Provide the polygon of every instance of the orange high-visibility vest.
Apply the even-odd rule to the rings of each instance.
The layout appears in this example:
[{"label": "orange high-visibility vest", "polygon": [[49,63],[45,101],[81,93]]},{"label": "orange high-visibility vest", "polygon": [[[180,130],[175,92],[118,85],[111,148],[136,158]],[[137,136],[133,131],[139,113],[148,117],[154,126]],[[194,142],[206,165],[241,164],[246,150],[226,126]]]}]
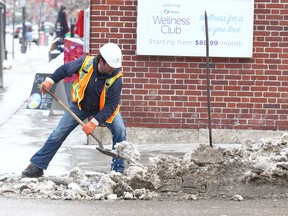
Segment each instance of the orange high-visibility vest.
[{"label": "orange high-visibility vest", "polygon": [[[72,93],[72,101],[78,103],[78,106],[81,111],[82,108],[80,102],[82,101],[84,97],[84,93],[92,74],[94,70],[93,63],[93,61],[94,57],[90,56],[86,56],[86,57],[78,73],[78,76],[73,84]],[[113,77],[106,80],[101,93],[100,98],[100,102],[99,109],[102,110],[105,105],[106,95],[106,93],[109,88],[113,84],[116,79],[124,75],[123,74],[122,72],[120,72],[118,74]],[[118,105],[113,113],[106,121],[108,123],[112,123],[115,117],[119,111],[120,109],[120,104],[118,104]]]}]

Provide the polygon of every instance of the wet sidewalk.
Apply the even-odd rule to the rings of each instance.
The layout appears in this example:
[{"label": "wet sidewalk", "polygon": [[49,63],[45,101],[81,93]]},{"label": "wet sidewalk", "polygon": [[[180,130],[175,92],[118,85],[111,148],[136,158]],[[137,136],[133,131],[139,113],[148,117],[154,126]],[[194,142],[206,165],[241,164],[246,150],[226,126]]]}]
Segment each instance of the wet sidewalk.
[{"label": "wet sidewalk", "polygon": [[[22,170],[26,168],[32,155],[43,145],[49,135],[57,125],[62,115],[45,115],[40,111],[32,111],[26,109],[26,104],[31,92],[34,79],[36,73],[52,73],[56,68],[56,64],[49,63],[48,54],[48,47],[39,47],[35,45],[25,54],[17,53],[14,60],[10,62],[12,68],[9,70],[4,70],[4,88],[0,90],[0,105],[1,109],[0,116],[0,173],[13,173],[20,174]],[[75,166],[87,171],[94,171],[109,172],[111,157],[104,155],[97,151],[95,144],[87,145],[87,138],[79,125],[67,138],[51,162],[45,175],[58,175],[70,170]],[[141,163],[146,164],[150,158],[160,154],[168,154],[182,156],[191,149],[191,145],[187,144],[171,144],[167,145],[161,144],[137,144],[136,148],[138,149],[141,155]],[[111,145],[106,145],[105,148],[111,149]]]}]

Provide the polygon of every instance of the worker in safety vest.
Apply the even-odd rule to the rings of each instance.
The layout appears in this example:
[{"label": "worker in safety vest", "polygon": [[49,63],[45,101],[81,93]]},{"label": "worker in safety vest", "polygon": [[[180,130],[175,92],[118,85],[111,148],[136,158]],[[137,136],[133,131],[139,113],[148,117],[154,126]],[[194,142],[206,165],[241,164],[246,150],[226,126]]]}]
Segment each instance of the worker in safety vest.
[{"label": "worker in safety vest", "polygon": [[[62,65],[40,85],[40,91],[45,94],[44,86],[49,90],[54,83],[57,83],[66,77],[70,77],[77,73],[76,81],[73,84],[71,95],[72,99],[69,108],[83,121],[88,118],[91,119],[81,129],[89,136],[98,125],[105,124],[111,132],[113,136],[113,149],[115,144],[126,140],[126,130],[123,119],[119,111],[120,105],[120,98],[122,87],[122,73],[120,69],[122,65],[122,52],[118,45],[113,43],[108,43],[101,46],[99,54],[95,57],[89,56],[83,56]],[[73,129],[74,130],[79,124],[69,113],[65,112],[56,129],[50,135],[45,143],[40,150],[35,153],[30,160],[30,164],[22,173],[23,176],[30,177],[39,177],[43,175],[43,170],[46,170],[50,162],[64,141]],[[111,170],[122,173],[124,170],[124,160],[120,158],[112,158]]]}]

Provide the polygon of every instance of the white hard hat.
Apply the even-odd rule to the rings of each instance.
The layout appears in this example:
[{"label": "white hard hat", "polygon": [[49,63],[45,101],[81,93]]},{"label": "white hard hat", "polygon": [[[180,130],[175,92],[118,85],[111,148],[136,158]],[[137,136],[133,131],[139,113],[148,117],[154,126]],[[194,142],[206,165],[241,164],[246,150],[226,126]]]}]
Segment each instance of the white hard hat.
[{"label": "white hard hat", "polygon": [[110,67],[114,68],[118,68],[122,66],[122,54],[121,50],[117,44],[113,43],[105,43],[100,49],[100,53]]}]

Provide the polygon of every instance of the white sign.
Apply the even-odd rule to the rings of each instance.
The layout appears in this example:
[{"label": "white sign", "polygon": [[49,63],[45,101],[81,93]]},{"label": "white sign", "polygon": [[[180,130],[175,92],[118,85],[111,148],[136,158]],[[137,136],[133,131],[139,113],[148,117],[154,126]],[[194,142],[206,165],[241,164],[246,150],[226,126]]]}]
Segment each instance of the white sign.
[{"label": "white sign", "polygon": [[137,55],[177,56],[206,56],[205,23],[205,10],[208,18],[209,46],[209,53],[211,57],[252,57],[253,39],[253,27],[254,5],[254,0],[195,0],[138,0],[137,21]]}]

